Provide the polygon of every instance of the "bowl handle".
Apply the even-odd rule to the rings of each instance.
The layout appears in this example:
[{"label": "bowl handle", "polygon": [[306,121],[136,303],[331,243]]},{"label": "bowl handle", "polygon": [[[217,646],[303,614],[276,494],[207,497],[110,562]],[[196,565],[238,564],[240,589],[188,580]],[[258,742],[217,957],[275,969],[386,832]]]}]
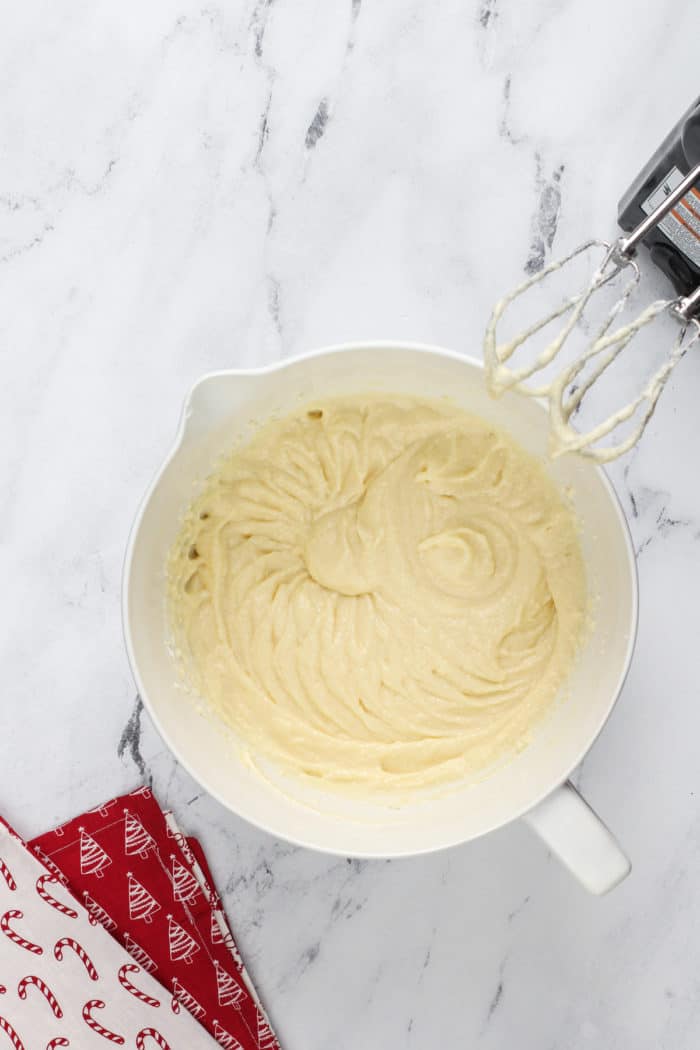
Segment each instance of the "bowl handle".
[{"label": "bowl handle", "polygon": [[610,831],[570,782],[566,782],[525,815],[524,819],[558,858],[590,893],[604,894],[620,883],[631,871],[630,861]]}]

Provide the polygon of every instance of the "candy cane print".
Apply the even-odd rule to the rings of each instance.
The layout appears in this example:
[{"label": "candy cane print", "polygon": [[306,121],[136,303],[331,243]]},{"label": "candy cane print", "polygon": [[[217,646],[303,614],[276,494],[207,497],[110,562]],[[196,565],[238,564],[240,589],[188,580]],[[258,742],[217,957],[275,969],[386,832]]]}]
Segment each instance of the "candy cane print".
[{"label": "candy cane print", "polygon": [[60,881],[55,875],[46,873],[42,875],[37,879],[36,886],[37,893],[45,902],[65,916],[77,919],[79,915],[77,911],[63,904],[51,895],[45,888],[45,883],[49,883],[53,885],[61,885]]},{"label": "candy cane print", "polygon": [[4,1017],[0,1016],[0,1030],[4,1031],[11,1039],[13,1047],[17,1050],[26,1050],[24,1044],[11,1024]]},{"label": "candy cane print", "polygon": [[179,828],[171,812],[167,810],[164,814],[166,822],[166,833],[168,837],[174,839],[183,851],[188,848],[185,837]]},{"label": "candy cane print", "polygon": [[160,1050],[171,1050],[171,1047],[160,1033],[151,1027],[142,1029],[136,1036],[136,1046],[137,1050],[146,1050],[146,1045],[145,1040],[149,1037],[153,1039]]},{"label": "candy cane print", "polygon": [[58,962],[62,962],[64,956],[63,949],[67,947],[72,949],[83,964],[91,980],[97,981],[99,976],[97,971],[89,956],[80,943],[69,937],[63,937],[57,941],[54,946],[53,953]]},{"label": "candy cane print", "polygon": [[26,939],[15,932],[10,926],[10,919],[23,919],[23,912],[16,909],[10,909],[4,913],[0,919],[0,930],[11,940],[19,946],[26,950],[38,955],[43,954],[43,948],[39,945]]},{"label": "candy cane print", "polygon": [[17,887],[14,879],[8,867],[1,857],[0,860],[0,873],[4,878],[10,891],[15,891]]},{"label": "candy cane print", "polygon": [[126,974],[130,973],[137,974],[141,972],[141,968],[137,965],[128,963],[121,966],[118,972],[118,978],[120,983],[124,989],[141,1001],[155,1008],[160,1007],[160,1001],[150,996],[143,992],[131,983]]},{"label": "candy cane print", "polygon": [[55,875],[59,882],[64,885],[68,885],[68,880],[51,858],[38,844],[34,849],[35,854],[39,857],[42,863],[51,873]]},{"label": "candy cane print", "polygon": [[34,975],[28,975],[19,982],[17,990],[20,999],[26,1000],[28,995],[28,987],[35,986],[46,1000],[54,1015],[58,1019],[63,1018],[63,1012],[55,996],[51,990],[42,979]]},{"label": "candy cane print", "polygon": [[93,999],[85,1003],[82,1010],[82,1016],[87,1026],[104,1038],[118,1045],[125,1045],[125,1039],[121,1036],[106,1028],[93,1018],[91,1014],[93,1009],[104,1009],[106,1004],[101,1000]]},{"label": "candy cane print", "polygon": [[52,1038],[47,1045],[46,1050],[55,1050],[59,1047],[70,1047],[70,1041],[62,1036]]}]

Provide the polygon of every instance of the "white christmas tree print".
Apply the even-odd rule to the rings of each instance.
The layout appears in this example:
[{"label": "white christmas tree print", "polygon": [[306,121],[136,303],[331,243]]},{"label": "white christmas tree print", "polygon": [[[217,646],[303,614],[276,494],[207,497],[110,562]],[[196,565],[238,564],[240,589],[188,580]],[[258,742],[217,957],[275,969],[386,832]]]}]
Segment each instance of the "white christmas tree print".
[{"label": "white christmas tree print", "polygon": [[151,923],[153,915],[162,908],[155,899],[129,871],[128,874],[129,915],[132,920],[141,920],[147,923]]},{"label": "white christmas tree print", "polygon": [[218,1002],[220,1006],[231,1006],[238,1007],[245,996],[243,989],[239,986],[232,976],[223,969],[218,961],[215,961],[217,984],[217,988]]},{"label": "white christmas tree print", "polygon": [[182,864],[177,859],[174,855],[171,855],[171,867],[174,899],[191,905],[196,899],[201,891],[199,885],[193,874]]},{"label": "white christmas tree print", "polygon": [[157,970],[157,965],[143,948],[127,933],[124,934],[124,946],[131,956],[149,973],[153,973]]},{"label": "white christmas tree print", "polygon": [[89,913],[90,921],[92,925],[100,924],[105,927],[108,931],[112,932],[117,929],[117,924],[101,906],[84,890],[83,897],[85,907]]},{"label": "white christmas tree print", "polygon": [[173,918],[172,915],[168,915],[169,927],[169,952],[171,961],[183,961],[189,965],[192,961],[194,956],[200,949],[194,938],[187,933]]},{"label": "white christmas tree print", "polygon": [[143,860],[148,857],[149,851],[158,849],[156,842],[137,817],[130,813],[128,809],[124,809],[124,848],[126,856],[138,854]]},{"label": "white christmas tree print", "polygon": [[222,1027],[216,1018],[213,1023],[214,1027],[214,1035],[218,1043],[227,1050],[244,1050],[239,1041]]},{"label": "white christmas tree print", "polygon": [[212,910],[210,922],[210,938],[213,945],[223,944],[232,952],[237,962],[239,962],[239,958],[231,932],[226,928],[224,920],[219,918],[219,914]]},{"label": "white christmas tree print", "polygon": [[92,814],[98,814],[104,817],[108,816],[110,808],[117,804],[117,800],[111,800],[101,804],[93,809],[87,811]]},{"label": "white christmas tree print", "polygon": [[278,1050],[278,1045],[275,1036],[266,1020],[258,1013],[257,1026],[257,1037],[259,1050]]},{"label": "white christmas tree print", "polygon": [[81,875],[95,875],[99,878],[103,877],[104,870],[113,862],[103,848],[80,826],[80,857]]},{"label": "white christmas tree print", "polygon": [[172,986],[173,988],[173,999],[178,1003],[185,1007],[196,1019],[200,1020],[206,1015],[206,1011],[202,1005],[197,1001],[191,993],[187,991],[177,978],[173,978]]}]

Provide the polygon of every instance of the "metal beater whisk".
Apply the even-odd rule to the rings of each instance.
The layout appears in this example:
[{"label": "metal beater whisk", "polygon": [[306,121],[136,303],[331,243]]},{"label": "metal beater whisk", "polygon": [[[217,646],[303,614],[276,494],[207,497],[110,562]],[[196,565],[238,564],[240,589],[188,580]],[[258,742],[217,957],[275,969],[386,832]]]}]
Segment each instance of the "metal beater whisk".
[{"label": "metal beater whisk", "polygon": [[[697,232],[691,224],[686,227],[700,244],[700,194],[692,189],[700,180],[699,162],[671,189],[668,180],[661,187],[663,198],[631,232],[612,243],[595,239],[585,242],[560,261],[551,264],[496,303],[485,334],[484,353],[489,387],[495,395],[512,388],[531,396],[549,399],[551,450],[554,456],[573,450],[605,463],[630,450],[640,437],[676,364],[700,337],[700,284],[688,293],[650,303],[635,320],[615,328],[613,324],[627,304],[641,277],[636,257],[637,248],[690,193],[693,203],[683,202],[690,216],[698,217]],[[576,431],[570,422],[586,394],[637,334],[662,314],[671,314],[680,326],[668,357],[633,401],[584,434]],[[603,257],[585,288],[509,341],[497,342],[497,325],[510,305],[532,288],[591,249],[598,249]],[[625,271],[630,275],[621,294],[579,356],[548,381],[532,384],[528,381],[552,363],[583,316],[593,295]],[[515,368],[507,365],[517,350],[558,318],[566,318],[561,328],[530,364]],[[638,413],[640,418],[630,433],[616,445],[596,448],[596,444]],[[673,234],[665,233],[671,244]],[[586,377],[580,375],[589,366]],[[694,266],[688,273],[695,274]]]}]

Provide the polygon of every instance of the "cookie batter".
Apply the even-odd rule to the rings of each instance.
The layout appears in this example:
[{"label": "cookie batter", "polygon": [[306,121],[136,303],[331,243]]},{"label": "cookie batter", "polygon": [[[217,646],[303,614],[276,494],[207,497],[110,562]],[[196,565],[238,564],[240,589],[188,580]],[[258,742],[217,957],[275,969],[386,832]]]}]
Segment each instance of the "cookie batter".
[{"label": "cookie batter", "polygon": [[192,686],[252,754],[265,755],[292,772],[315,777],[325,785],[394,796],[482,771],[527,744],[532,728],[553,701],[573,664],[585,616],[586,586],[575,518],[538,462],[498,429],[443,402],[402,397],[352,397],[310,405],[282,420],[266,424],[211,477],[187,515],[169,562],[170,610],[175,639]]}]

